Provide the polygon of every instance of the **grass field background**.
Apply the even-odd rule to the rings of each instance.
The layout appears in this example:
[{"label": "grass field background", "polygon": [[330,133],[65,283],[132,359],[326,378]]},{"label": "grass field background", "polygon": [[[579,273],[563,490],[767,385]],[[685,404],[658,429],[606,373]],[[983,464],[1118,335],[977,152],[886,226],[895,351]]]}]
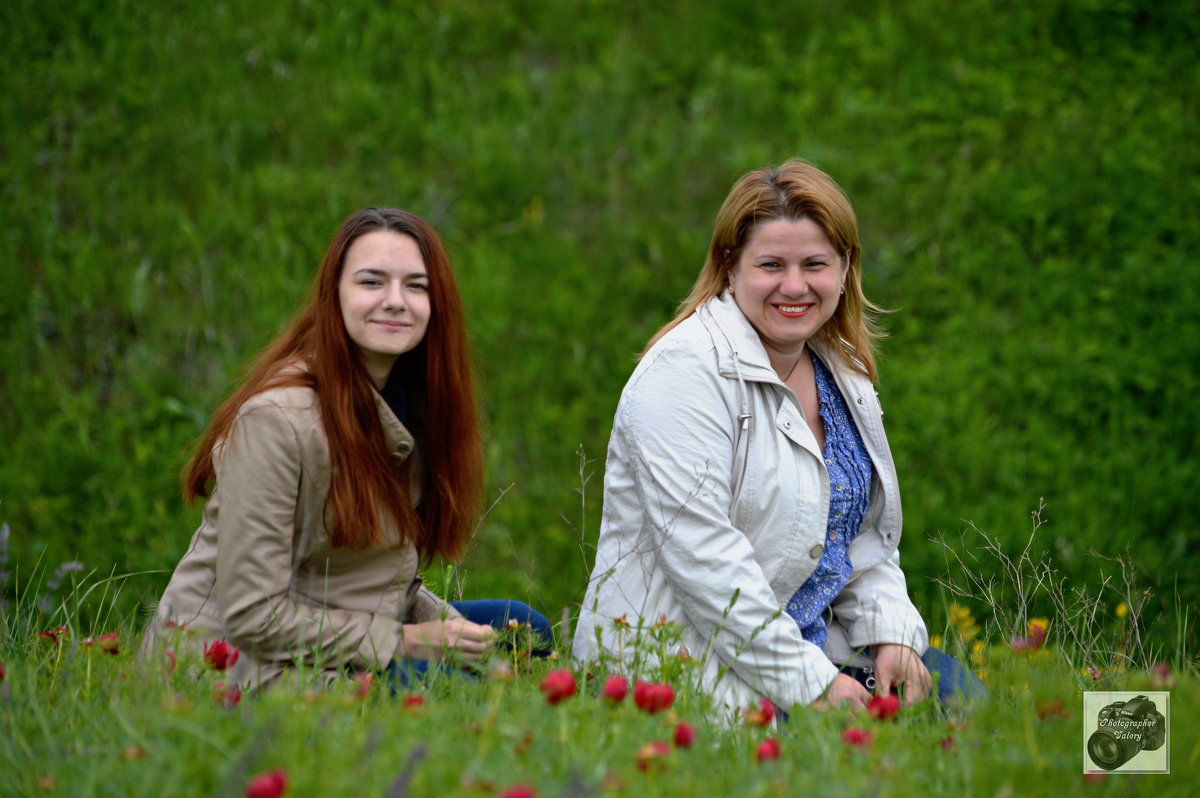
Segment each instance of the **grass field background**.
[{"label": "grass field background", "polygon": [[946,551],[929,539],[943,533],[962,551],[979,543],[968,522],[1016,547],[1030,534],[1029,512],[1046,502],[1038,545],[1068,579],[1094,584],[1119,572],[1104,557],[1129,553],[1153,633],[1174,640],[1173,608],[1200,604],[1196,398],[1200,389],[1200,253],[1197,103],[1199,14],[1194,1],[1054,0],[1047,2],[623,2],[259,3],[13,2],[0,14],[0,519],[12,529],[7,596],[71,559],[100,574],[134,573],[120,594],[128,609],[156,598],[200,517],[180,501],[176,477],[193,441],[248,359],[287,322],[340,219],[366,204],[401,205],[427,217],[447,240],[465,297],[484,404],[491,511],[461,572],[430,566],[430,579],[450,595],[523,597],[553,616],[580,599],[598,526],[605,445],[618,395],[645,340],[669,317],[697,274],[718,203],[739,173],[796,155],[813,160],[841,181],[861,216],[867,296],[890,309],[879,385],[906,503],[903,560],[920,607],[940,623]]}]

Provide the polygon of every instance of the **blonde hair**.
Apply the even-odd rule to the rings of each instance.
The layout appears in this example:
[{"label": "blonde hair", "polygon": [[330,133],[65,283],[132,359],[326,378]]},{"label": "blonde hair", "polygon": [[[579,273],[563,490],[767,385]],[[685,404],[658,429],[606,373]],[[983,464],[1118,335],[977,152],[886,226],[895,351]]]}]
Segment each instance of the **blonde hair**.
[{"label": "blonde hair", "polygon": [[882,335],[872,315],[883,311],[865,298],[861,285],[861,250],[855,213],[842,189],[824,172],[802,159],[794,158],[776,167],[751,171],[737,181],[720,207],[704,265],[689,294],[681,305],[675,318],[665,325],[650,339],[643,353],[710,299],[717,296],[727,287],[729,273],[737,263],[747,242],[759,224],[776,219],[799,220],[809,218],[818,225],[847,264],[845,291],[834,314],[813,336],[829,351],[839,354],[849,366],[873,380],[877,377],[875,343]]}]

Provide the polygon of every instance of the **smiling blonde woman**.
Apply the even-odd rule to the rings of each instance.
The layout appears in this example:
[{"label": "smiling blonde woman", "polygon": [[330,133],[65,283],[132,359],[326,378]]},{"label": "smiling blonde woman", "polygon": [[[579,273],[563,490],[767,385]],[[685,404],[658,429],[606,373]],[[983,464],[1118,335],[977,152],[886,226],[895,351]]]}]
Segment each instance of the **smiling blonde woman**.
[{"label": "smiling blonde woman", "polygon": [[930,695],[934,669],[940,698],[982,693],[980,682],[943,653],[929,648],[925,623],[909,598],[898,554],[902,519],[897,478],[874,386],[876,333],[861,286],[861,252],[855,215],[844,193],[828,175],[803,160],[791,160],[777,167],[752,171],[737,181],[720,210],[703,269],[678,315],[652,338],[621,397],[608,450],[603,517],[596,561],[575,636],[573,654],[582,660],[628,651],[633,620],[665,617],[682,625],[681,649],[703,660],[704,685],[727,708],[747,707],[762,695],[782,709],[823,701],[865,707],[873,692],[901,692],[910,704]]}]

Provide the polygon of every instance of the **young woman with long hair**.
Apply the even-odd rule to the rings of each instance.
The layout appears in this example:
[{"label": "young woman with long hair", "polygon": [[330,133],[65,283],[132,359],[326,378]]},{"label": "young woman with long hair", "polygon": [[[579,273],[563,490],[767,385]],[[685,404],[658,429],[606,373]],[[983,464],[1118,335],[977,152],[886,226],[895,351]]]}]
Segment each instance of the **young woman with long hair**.
[{"label": "young woman with long hair", "polygon": [[482,451],[463,310],[451,266],[437,233],[417,215],[394,208],[368,208],[349,217],[337,232],[318,270],[308,299],[289,329],[264,352],[241,384],[219,408],[183,474],[186,500],[207,499],[203,519],[160,601],[145,643],[178,638],[209,647],[218,640],[240,652],[230,679],[249,685],[265,684],[292,667],[328,672],[416,668],[449,658],[477,662],[492,644],[495,627],[513,619],[548,635],[546,619],[524,604],[502,601],[447,603],[423,587],[417,567],[435,555],[453,560],[463,556],[478,518],[483,488]]}]

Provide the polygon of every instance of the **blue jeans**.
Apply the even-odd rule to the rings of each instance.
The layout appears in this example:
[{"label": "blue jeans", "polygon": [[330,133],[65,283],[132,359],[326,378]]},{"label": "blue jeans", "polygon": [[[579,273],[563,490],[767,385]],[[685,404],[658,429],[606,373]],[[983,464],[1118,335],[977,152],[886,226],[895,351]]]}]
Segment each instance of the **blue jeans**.
[{"label": "blue jeans", "polygon": [[[483,625],[490,625],[499,630],[504,629],[512,619],[522,624],[528,624],[533,635],[533,655],[545,656],[553,649],[553,634],[549,622],[541,613],[524,603],[510,600],[487,599],[471,601],[451,602],[451,606],[471,622]],[[392,660],[382,674],[394,691],[423,681],[429,675],[430,663],[424,660]],[[435,663],[433,669],[443,675],[466,675],[460,671]]]},{"label": "blue jeans", "polygon": [[[971,671],[944,651],[930,647],[921,658],[935,681],[939,703],[944,704],[953,699],[968,700],[987,697],[987,689],[983,684]],[[870,691],[875,692],[875,676],[873,668],[844,667],[842,670],[854,678]]]}]

